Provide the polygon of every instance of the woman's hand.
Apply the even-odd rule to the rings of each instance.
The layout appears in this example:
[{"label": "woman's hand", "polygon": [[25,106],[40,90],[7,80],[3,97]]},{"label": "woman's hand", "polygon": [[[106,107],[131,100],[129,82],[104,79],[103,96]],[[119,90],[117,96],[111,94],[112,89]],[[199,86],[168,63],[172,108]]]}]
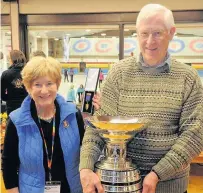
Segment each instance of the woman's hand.
[{"label": "woman's hand", "polygon": [[101,94],[97,92],[94,94],[93,101],[93,103],[95,110],[99,110],[101,106]]},{"label": "woman's hand", "polygon": [[155,172],[151,171],[144,179],[143,184],[143,188],[142,193],[155,193],[156,187],[159,180],[158,177]]},{"label": "woman's hand", "polygon": [[14,187],[16,188],[8,189],[5,191],[8,193],[19,193],[18,187]]},{"label": "woman's hand", "polygon": [[80,172],[80,177],[83,190],[83,193],[104,193],[104,190],[102,186],[99,178],[92,170],[88,169],[82,169]]}]

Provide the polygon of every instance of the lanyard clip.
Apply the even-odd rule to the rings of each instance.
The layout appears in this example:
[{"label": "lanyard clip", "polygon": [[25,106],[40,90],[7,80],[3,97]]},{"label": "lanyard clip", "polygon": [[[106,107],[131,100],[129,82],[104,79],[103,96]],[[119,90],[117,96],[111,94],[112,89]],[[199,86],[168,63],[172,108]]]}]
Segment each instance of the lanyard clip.
[{"label": "lanyard clip", "polygon": [[50,172],[49,170],[49,180],[51,183],[52,179],[51,170]]}]

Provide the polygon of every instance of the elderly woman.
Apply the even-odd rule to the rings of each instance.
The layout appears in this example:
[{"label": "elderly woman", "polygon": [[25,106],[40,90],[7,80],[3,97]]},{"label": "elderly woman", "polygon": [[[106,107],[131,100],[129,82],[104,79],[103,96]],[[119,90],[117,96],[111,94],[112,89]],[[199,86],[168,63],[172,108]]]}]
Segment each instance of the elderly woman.
[{"label": "elderly woman", "polygon": [[4,101],[6,101],[6,106],[7,114],[20,107],[21,104],[27,95],[27,93],[24,86],[22,82],[21,73],[22,70],[26,63],[26,59],[25,56],[22,51],[18,50],[12,50],[9,55],[9,60],[11,65],[8,70],[7,70],[2,73],[1,80],[1,99]]},{"label": "elderly woman", "polygon": [[10,114],[10,119],[7,128],[4,147],[3,158],[3,175],[5,186],[9,193],[42,193],[46,190],[52,188],[52,192],[61,193],[82,193],[78,168],[79,162],[80,145],[84,132],[84,126],[82,117],[80,112],[73,103],[66,102],[64,98],[57,93],[61,80],[61,69],[60,64],[55,59],[51,58],[36,57],[27,63],[22,72],[23,82],[29,94],[22,103],[21,107]]}]

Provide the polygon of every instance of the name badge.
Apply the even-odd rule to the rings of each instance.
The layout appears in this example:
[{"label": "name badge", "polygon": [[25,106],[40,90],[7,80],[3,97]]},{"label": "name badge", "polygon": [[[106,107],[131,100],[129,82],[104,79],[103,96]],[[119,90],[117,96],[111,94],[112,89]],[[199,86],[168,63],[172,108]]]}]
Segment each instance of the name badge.
[{"label": "name badge", "polygon": [[44,193],[60,193],[60,191],[61,183],[58,181],[47,181],[45,185],[45,188]]}]

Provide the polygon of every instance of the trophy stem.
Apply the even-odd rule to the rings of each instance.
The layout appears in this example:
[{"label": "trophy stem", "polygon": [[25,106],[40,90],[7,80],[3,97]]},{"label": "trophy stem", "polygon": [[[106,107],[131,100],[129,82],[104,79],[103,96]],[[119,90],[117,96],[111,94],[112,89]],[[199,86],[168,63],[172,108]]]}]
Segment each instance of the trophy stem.
[{"label": "trophy stem", "polygon": [[114,168],[123,167],[126,162],[126,143],[117,143],[107,142],[105,150],[105,156],[109,162],[110,164],[111,162],[114,166]]}]

